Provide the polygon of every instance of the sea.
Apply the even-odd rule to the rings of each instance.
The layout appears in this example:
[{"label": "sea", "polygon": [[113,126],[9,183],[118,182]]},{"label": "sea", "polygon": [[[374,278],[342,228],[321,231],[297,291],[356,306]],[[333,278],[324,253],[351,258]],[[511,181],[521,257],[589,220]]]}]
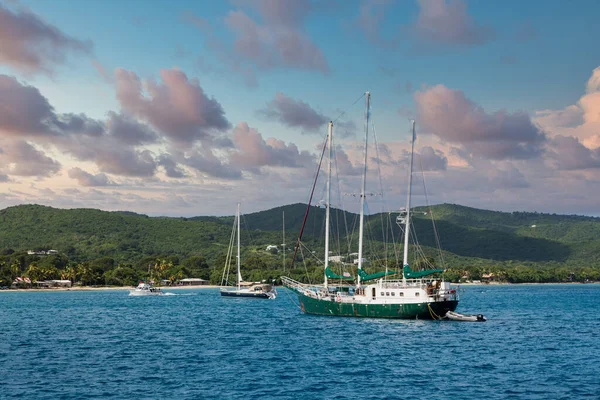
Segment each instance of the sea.
[{"label": "sea", "polygon": [[221,298],[217,289],[174,290],[168,296],[132,297],[124,290],[39,292],[0,292],[0,398],[47,399],[449,399],[600,399],[600,319],[595,307],[600,304],[600,284],[574,284],[566,285],[497,285],[460,287],[459,313],[484,314],[489,321],[476,323],[449,321],[364,319],[304,315],[299,308],[295,294],[281,287],[276,300]]}]

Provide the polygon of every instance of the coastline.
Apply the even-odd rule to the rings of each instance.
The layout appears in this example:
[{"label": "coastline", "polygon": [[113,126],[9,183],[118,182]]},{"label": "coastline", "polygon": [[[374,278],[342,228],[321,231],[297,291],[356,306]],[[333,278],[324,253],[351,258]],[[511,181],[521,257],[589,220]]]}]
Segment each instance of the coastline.
[{"label": "coastline", "polygon": [[[78,291],[96,291],[119,290],[131,290],[135,289],[135,286],[104,286],[100,287],[84,286],[77,286],[69,288],[65,287],[47,288],[35,288],[13,289],[8,289],[0,290],[0,293],[5,292],[55,292]],[[219,288],[222,286],[214,285],[197,285],[195,286],[156,286],[156,287],[166,291],[188,289],[212,289]]]},{"label": "coastline", "polygon": [[[120,290],[130,290],[135,289],[135,286],[103,286],[99,287],[85,286],[77,286],[69,288],[64,287],[46,288],[5,289],[0,291],[0,293],[7,292],[54,292],[77,291],[97,291]],[[600,284],[600,281],[592,281],[588,282],[548,282],[544,283],[530,282],[519,283],[501,282],[481,282],[477,283],[471,282],[460,283],[452,282],[451,285],[460,287],[461,286],[497,286],[520,285],[570,285],[593,284]],[[197,289],[217,289],[226,286],[212,285],[194,285],[192,286],[156,286],[156,287],[166,291],[174,290]]]}]

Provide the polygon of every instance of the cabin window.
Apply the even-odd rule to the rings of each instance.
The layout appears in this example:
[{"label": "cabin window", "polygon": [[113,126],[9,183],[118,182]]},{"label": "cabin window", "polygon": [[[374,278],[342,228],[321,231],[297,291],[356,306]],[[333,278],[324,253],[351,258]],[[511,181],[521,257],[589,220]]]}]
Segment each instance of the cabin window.
[{"label": "cabin window", "polygon": [[391,292],[391,295],[394,296],[395,296],[395,292]]},{"label": "cabin window", "polygon": [[389,292],[386,292],[386,296],[389,296],[390,295]]},{"label": "cabin window", "polygon": [[404,296],[404,292],[400,292],[399,295],[400,296]]},{"label": "cabin window", "polygon": [[415,295],[417,297],[421,294],[418,292],[416,292]]},{"label": "cabin window", "polygon": [[381,292],[381,296],[384,296],[384,292]]}]

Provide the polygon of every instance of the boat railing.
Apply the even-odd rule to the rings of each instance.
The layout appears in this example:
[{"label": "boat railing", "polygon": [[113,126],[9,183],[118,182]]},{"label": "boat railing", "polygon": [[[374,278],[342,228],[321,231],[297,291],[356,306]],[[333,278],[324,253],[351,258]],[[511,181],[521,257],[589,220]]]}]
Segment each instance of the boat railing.
[{"label": "boat railing", "polygon": [[305,290],[306,289],[306,285],[299,282],[288,277],[283,276],[285,277],[281,277],[281,282],[282,280],[283,285],[291,289],[301,290]]}]

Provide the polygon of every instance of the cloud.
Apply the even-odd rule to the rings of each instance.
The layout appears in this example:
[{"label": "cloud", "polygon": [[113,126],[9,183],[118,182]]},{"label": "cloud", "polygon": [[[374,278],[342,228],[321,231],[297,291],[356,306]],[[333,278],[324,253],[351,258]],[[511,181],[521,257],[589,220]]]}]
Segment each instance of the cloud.
[{"label": "cloud", "polygon": [[92,64],[97,71],[100,76],[106,83],[113,84],[114,82],[114,77],[109,73],[108,73],[104,67],[98,60],[94,59],[93,61],[92,59]]},{"label": "cloud", "polygon": [[152,80],[141,81],[137,75],[133,72],[118,68],[115,72],[116,80],[117,98],[125,111],[132,115],[150,123],[153,127],[161,132],[176,145],[187,146],[195,141],[206,137],[216,132],[220,132],[229,128],[230,124],[221,105],[216,99],[207,97],[197,79],[188,80],[186,74],[176,69],[163,69],[160,73],[162,83],[158,83]]},{"label": "cloud", "polygon": [[171,155],[166,153],[160,155],[158,159],[158,165],[163,167],[167,176],[171,178],[183,178],[187,176],[184,170],[179,167],[176,161],[174,161]]},{"label": "cloud", "polygon": [[217,178],[236,180],[242,179],[242,172],[241,170],[226,163],[220,158],[216,156],[211,148],[207,146],[191,151],[184,155],[176,155],[175,159],[180,163],[193,169],[202,175]]},{"label": "cloud", "polygon": [[156,171],[157,163],[152,154],[149,150],[136,150],[108,137],[103,138],[99,140],[94,138],[80,135],[67,138],[58,145],[64,152],[81,161],[87,161],[94,162],[102,172],[117,175],[136,177],[152,177]]},{"label": "cloud", "polygon": [[127,115],[123,114],[118,114],[109,110],[106,124],[109,135],[110,135],[121,143],[133,146],[137,146],[145,144],[150,144],[159,142],[159,135],[146,125],[141,123]]},{"label": "cloud", "polygon": [[52,130],[52,125],[56,118],[53,108],[45,97],[43,97],[37,88],[22,84],[13,77],[5,75],[0,75],[0,134],[13,136],[36,135],[51,135],[57,133]]},{"label": "cloud", "polygon": [[89,173],[77,167],[73,167],[68,172],[68,176],[72,179],[78,180],[79,185],[89,187],[115,185],[109,179],[107,175],[102,173],[95,175]]},{"label": "cloud", "polygon": [[591,149],[600,148],[600,66],[593,70],[591,75],[586,84],[585,94],[574,105],[570,105],[560,110],[547,110],[539,111],[536,116],[535,122],[552,135],[572,136],[576,138],[585,146]]},{"label": "cloud", "polygon": [[512,189],[527,188],[531,186],[521,171],[509,162],[501,162],[495,164],[493,168],[491,168],[488,174],[491,184],[494,189]]},{"label": "cloud", "polygon": [[247,123],[241,122],[235,128],[233,134],[233,140],[237,150],[230,155],[230,163],[242,169],[256,169],[265,166],[273,166],[299,168],[309,165],[313,166],[313,155],[305,151],[300,151],[296,145],[292,143],[286,145],[283,141],[274,138],[270,138],[265,141],[257,130],[249,127]]},{"label": "cloud", "polygon": [[21,83],[14,78],[6,75],[0,75],[0,136],[21,137],[44,137],[48,138],[73,133],[82,133],[95,136],[101,135],[104,130],[103,124],[82,114],[56,114],[53,108],[45,97],[41,94],[37,88]]},{"label": "cloud", "polygon": [[489,115],[480,107],[467,98],[462,91],[450,89],[442,85],[438,85],[422,91],[416,92],[414,96],[417,108],[417,120],[426,130],[447,142],[461,145],[472,154],[497,160],[504,159],[524,159],[536,157],[543,152],[543,145],[546,139],[545,134],[533,123],[528,115],[520,112],[512,113],[502,110]]},{"label": "cloud", "polygon": [[416,37],[418,41],[435,46],[439,45],[454,46],[471,46],[484,44],[490,40],[495,36],[494,30],[490,27],[477,24],[472,17],[467,12],[467,8],[465,2],[461,0],[418,0],[420,10],[416,21],[411,27],[411,31]]},{"label": "cloud", "polygon": [[429,146],[424,146],[426,147],[421,148],[419,156],[420,156],[420,160],[423,171],[439,171],[446,170],[448,163],[448,159],[444,155],[442,151],[436,150]]},{"label": "cloud", "polygon": [[8,166],[7,171],[8,175],[31,177],[48,177],[53,175],[60,170],[61,164],[57,161],[47,156],[44,152],[37,149],[29,143],[23,140],[8,140],[3,144],[0,156],[0,164]]},{"label": "cloud", "polygon": [[5,64],[17,70],[28,74],[39,73],[52,74],[56,66],[64,63],[68,54],[90,54],[93,46],[90,41],[81,41],[65,34],[36,15],[25,9],[20,9],[14,12],[0,5],[0,64]]},{"label": "cloud", "polygon": [[294,128],[301,128],[310,131],[316,131],[329,121],[327,118],[313,109],[310,105],[302,101],[293,99],[278,91],[273,100],[267,104],[266,108],[258,111],[258,113],[270,119],[275,119],[286,126]]},{"label": "cloud", "polygon": [[[329,74],[329,66],[321,50],[309,37],[304,26],[309,15],[317,11],[319,5],[309,0],[238,0],[233,3],[241,8],[229,12],[224,18],[224,25],[234,36],[233,42],[227,42],[217,36],[207,20],[196,16],[189,12],[184,16],[184,20],[196,26],[205,35],[207,48],[215,54],[220,61],[237,74],[241,75],[248,86],[257,86],[256,74],[263,71],[293,68],[303,70],[317,71],[325,74]],[[260,23],[249,15],[257,15]]]},{"label": "cloud", "polygon": [[550,159],[555,163],[556,168],[563,170],[578,170],[600,168],[600,148],[593,150],[588,148],[581,143],[578,138],[571,136],[566,136],[558,135],[551,140],[551,146],[554,150]]}]

